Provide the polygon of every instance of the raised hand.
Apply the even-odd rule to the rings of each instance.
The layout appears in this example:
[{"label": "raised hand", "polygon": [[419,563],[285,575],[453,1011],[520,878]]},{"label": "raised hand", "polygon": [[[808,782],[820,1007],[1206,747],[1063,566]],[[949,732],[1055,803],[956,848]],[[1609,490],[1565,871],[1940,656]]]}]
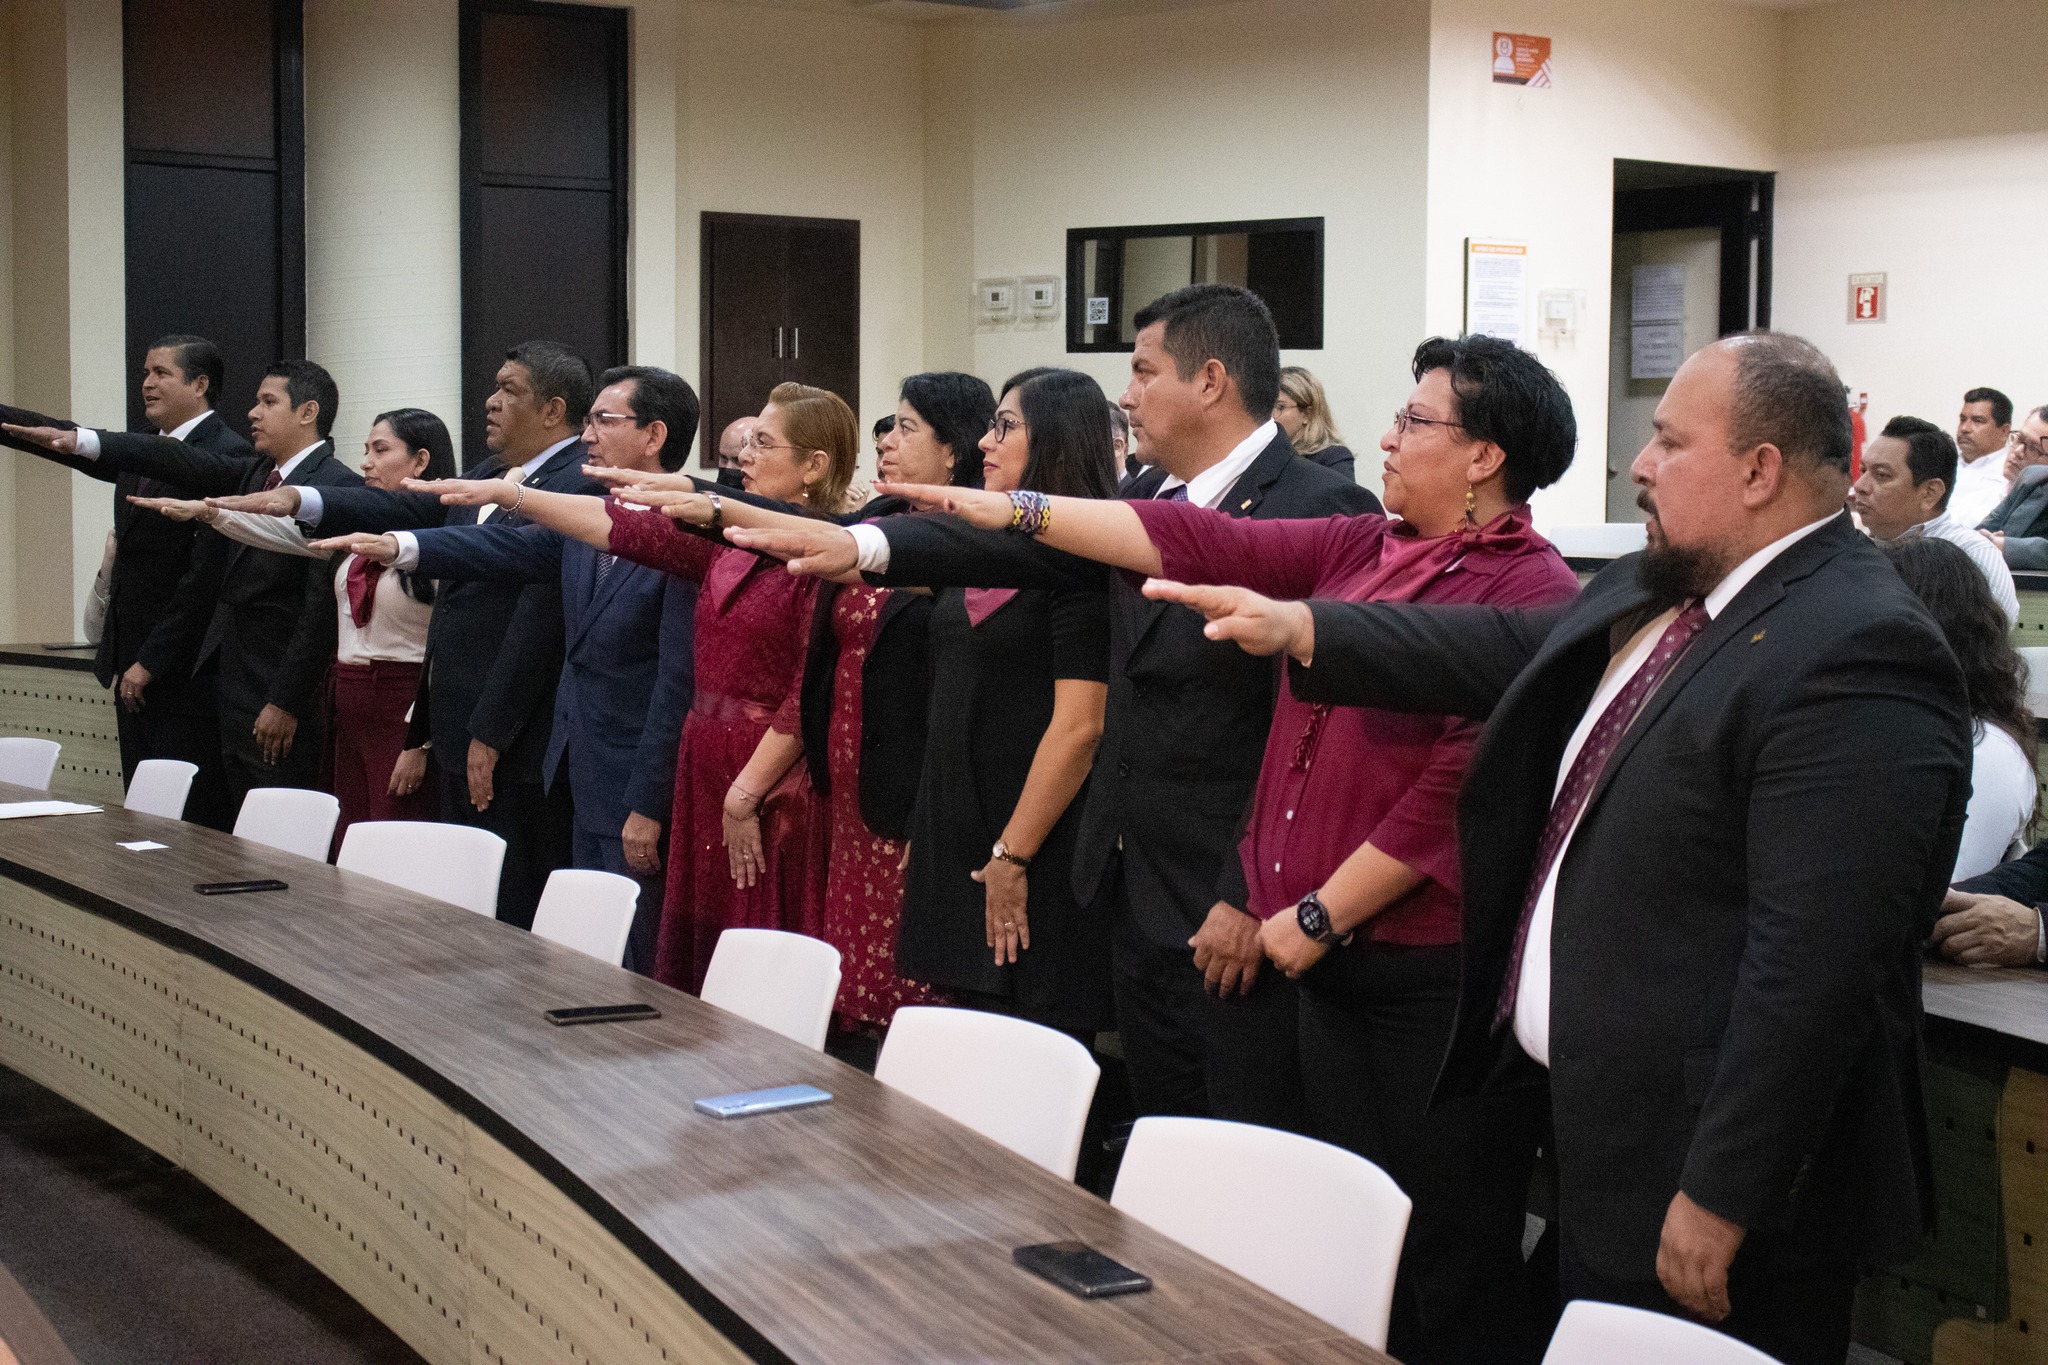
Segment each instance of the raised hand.
[{"label": "raised hand", "polygon": [[138,507],[158,512],[175,521],[183,522],[197,519],[211,521],[214,510],[202,500],[195,500],[129,495],[127,501]]},{"label": "raised hand", "polygon": [[1248,653],[1262,657],[1285,651],[1305,664],[1314,656],[1314,620],[1305,603],[1277,601],[1239,587],[1190,585],[1159,579],[1148,579],[1141,590],[1149,598],[1188,606],[1208,618],[1204,633],[1210,639],[1234,641]]},{"label": "raised hand", "polygon": [[584,465],[583,471],[585,475],[611,488],[642,493],[657,490],[675,493],[688,493],[697,491],[698,484],[691,476],[679,473],[657,472],[597,465]]},{"label": "raised hand", "polygon": [[76,429],[48,427],[29,427],[10,424],[0,424],[0,428],[12,435],[44,448],[63,454],[76,454],[78,439]]},{"label": "raised hand", "polygon": [[386,565],[394,564],[399,552],[399,543],[393,534],[357,532],[310,542],[307,549],[323,554],[331,554],[337,551],[353,553],[367,560]]},{"label": "raised hand", "polygon": [[407,477],[401,486],[408,491],[435,495],[446,506],[477,506],[494,505],[510,508],[516,497],[519,485],[502,478],[425,480]]},{"label": "raised hand", "polygon": [[848,582],[858,582],[856,542],[850,532],[841,527],[820,522],[814,525],[778,530],[731,528],[726,531],[726,539],[736,546],[785,560],[790,572]]},{"label": "raised hand", "polygon": [[205,500],[207,506],[219,510],[274,516],[292,516],[298,512],[300,504],[299,489],[288,484],[273,489],[243,494],[209,498]]},{"label": "raised hand", "polygon": [[708,527],[712,520],[712,503],[709,496],[700,492],[637,487],[622,490],[622,494],[631,501],[662,512],[681,523],[699,527]]},{"label": "raised hand", "polygon": [[982,529],[1001,529],[1011,525],[1013,510],[1009,497],[1005,494],[956,486],[897,483],[878,481],[873,488],[877,495],[902,497],[920,510],[944,512]]}]

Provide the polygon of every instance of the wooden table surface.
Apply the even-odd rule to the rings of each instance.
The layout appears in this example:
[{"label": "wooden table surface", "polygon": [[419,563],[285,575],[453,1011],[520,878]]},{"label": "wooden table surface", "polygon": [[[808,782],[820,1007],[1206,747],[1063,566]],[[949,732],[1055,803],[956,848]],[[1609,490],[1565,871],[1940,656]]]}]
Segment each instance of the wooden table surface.
[{"label": "wooden table surface", "polygon": [[[473,913],[195,826],[112,809],[100,814],[0,821],[0,873],[204,960],[250,983],[392,1065],[504,1143],[600,1221],[749,1355],[769,1361],[1024,1361],[1385,1362],[1388,1358],[1118,1213],[1101,1200],[855,1070],[683,994]],[[1153,1278],[1151,1293],[1082,1302],[1012,1265],[1013,1247],[1065,1238],[1082,1240]],[[791,1083],[817,1084],[836,1096],[828,1106],[737,1121],[715,1121],[691,1109],[697,1097]],[[560,1029],[542,1020],[545,1008],[645,1000],[664,1012],[660,1020]],[[264,877],[291,882],[287,893],[204,898],[191,884]],[[115,845],[146,838],[170,847],[133,853]],[[41,797],[0,783],[0,802]]]},{"label": "wooden table surface", "polygon": [[1923,1004],[1927,1015],[1975,1026],[2034,1044],[2048,1045],[2048,970],[2017,968],[1972,968],[1944,962],[1928,962],[1923,968]]}]

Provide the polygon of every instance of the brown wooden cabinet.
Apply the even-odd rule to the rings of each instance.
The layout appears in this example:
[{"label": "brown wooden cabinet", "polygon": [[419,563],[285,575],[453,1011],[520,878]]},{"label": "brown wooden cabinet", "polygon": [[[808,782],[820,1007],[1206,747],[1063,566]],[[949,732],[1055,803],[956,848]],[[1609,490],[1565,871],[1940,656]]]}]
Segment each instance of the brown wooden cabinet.
[{"label": "brown wooden cabinet", "polygon": [[699,463],[715,465],[717,437],[733,419],[759,412],[776,383],[795,381],[834,391],[859,412],[859,225],[858,221],[706,212],[702,216],[702,372],[705,424]]}]

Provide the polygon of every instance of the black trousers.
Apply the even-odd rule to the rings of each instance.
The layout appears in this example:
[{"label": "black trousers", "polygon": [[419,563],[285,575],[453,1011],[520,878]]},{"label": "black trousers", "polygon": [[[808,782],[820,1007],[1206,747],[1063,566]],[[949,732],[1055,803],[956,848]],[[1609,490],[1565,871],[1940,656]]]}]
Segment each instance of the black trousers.
[{"label": "black trousers", "polygon": [[[1757,1348],[1785,1365],[1842,1365],[1849,1347],[1857,1267],[1833,1250],[1808,1246],[1787,1235],[1760,1231],[1747,1235],[1731,1266],[1729,1276],[1730,1317],[1712,1327]],[[1560,1286],[1564,1300],[1585,1299],[1616,1303],[1695,1320],[1666,1293],[1660,1281],[1617,1281],[1591,1270],[1573,1248],[1571,1230],[1561,1226]]]},{"label": "black trousers", "polygon": [[448,822],[484,829],[499,835],[507,844],[499,885],[497,919],[529,930],[549,873],[572,864],[573,809],[567,782],[558,782],[552,793],[539,782],[495,781],[492,800],[487,809],[479,811],[470,803],[466,770],[443,768],[441,787],[442,818]]},{"label": "black trousers", "polygon": [[[153,683],[145,693],[143,711],[131,711],[114,699],[124,779],[131,782],[138,764],[151,758],[191,762],[198,768],[185,806],[184,820],[224,831],[231,829],[240,807],[230,797],[223,766],[223,749],[218,716],[212,705],[210,678],[192,680],[176,691]],[[194,693],[204,683],[204,696]]]},{"label": "black trousers", "polygon": [[1110,871],[1108,900],[1114,919],[1112,946],[1114,1008],[1136,1115],[1208,1116],[1210,1110],[1205,1077],[1204,998],[1202,975],[1194,969],[1192,948],[1161,943],[1157,935],[1146,933],[1132,907],[1132,896],[1163,896],[1164,890],[1124,857]]},{"label": "black trousers", "polygon": [[258,714],[224,707],[219,714],[219,735],[223,777],[230,809],[238,813],[249,790],[261,787],[286,787],[320,789],[320,772],[324,734],[318,717],[301,717],[289,751],[280,763],[264,762],[252,731]]},{"label": "black trousers", "polygon": [[1544,1344],[1521,1251],[1528,1186],[1547,1093],[1538,1078],[1430,1107],[1431,1092],[1451,1035],[1459,988],[1460,950],[1456,946],[1410,948],[1361,942],[1334,950],[1300,979],[1300,1065],[1310,1134],[1360,1154],[1384,1169],[1414,1201],[1395,1291],[1387,1350],[1408,1365],[1503,1365],[1540,1359]]},{"label": "black trousers", "polygon": [[1300,1051],[1300,991],[1295,983],[1267,962],[1262,965],[1251,993],[1225,998],[1204,994],[1201,1014],[1206,1041],[1205,1077],[1211,1117],[1302,1133],[1308,1131]]}]

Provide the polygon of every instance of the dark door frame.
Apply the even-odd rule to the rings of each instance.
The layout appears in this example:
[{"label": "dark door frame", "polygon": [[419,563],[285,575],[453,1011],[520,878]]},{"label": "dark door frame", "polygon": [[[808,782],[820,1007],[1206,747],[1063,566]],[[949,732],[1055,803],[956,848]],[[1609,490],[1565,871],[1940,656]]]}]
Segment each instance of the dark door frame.
[{"label": "dark door frame", "polygon": [[[1771,319],[1774,173],[1616,159],[1615,166],[1614,233],[1705,227],[1721,228],[1719,331],[1723,336],[1752,327],[1769,328]],[[1750,317],[1751,245],[1755,246],[1755,316]]]}]

